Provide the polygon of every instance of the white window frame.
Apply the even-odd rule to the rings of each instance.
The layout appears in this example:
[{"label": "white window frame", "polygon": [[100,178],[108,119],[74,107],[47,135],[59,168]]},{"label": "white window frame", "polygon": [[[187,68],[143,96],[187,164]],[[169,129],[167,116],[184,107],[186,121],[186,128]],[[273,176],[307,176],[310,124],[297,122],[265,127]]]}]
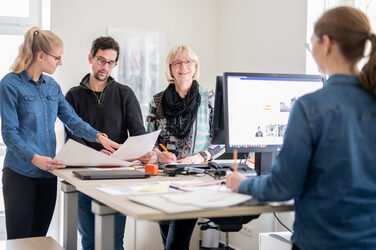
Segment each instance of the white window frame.
[{"label": "white window frame", "polygon": [[34,26],[38,26],[39,27],[41,23],[41,4],[44,0],[29,0],[29,7],[30,5],[29,13],[29,17],[24,17],[4,16],[0,16],[0,34],[17,35],[22,35],[30,28]]}]

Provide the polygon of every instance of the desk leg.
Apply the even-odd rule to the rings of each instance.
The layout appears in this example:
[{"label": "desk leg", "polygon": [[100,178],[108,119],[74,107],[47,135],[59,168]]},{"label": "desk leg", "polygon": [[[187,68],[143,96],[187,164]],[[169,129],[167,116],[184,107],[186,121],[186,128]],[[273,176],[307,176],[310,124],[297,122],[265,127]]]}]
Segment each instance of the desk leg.
[{"label": "desk leg", "polygon": [[62,180],[61,185],[61,189],[64,193],[64,209],[63,214],[64,212],[63,219],[63,247],[68,250],[77,250],[77,230],[78,208],[78,192],[74,186]]},{"label": "desk leg", "polygon": [[114,216],[117,212],[109,207],[94,200],[92,200],[92,211],[95,215],[95,250],[103,250],[114,249]]}]

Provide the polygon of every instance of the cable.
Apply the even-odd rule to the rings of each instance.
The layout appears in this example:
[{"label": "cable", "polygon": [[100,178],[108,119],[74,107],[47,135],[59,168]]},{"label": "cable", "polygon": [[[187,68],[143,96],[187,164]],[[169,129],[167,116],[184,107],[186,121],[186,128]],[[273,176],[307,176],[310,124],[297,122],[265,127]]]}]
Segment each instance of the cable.
[{"label": "cable", "polygon": [[275,213],[274,211],[273,214],[279,223],[285,228],[292,233],[293,233],[293,231],[289,229],[286,225],[282,223]]}]

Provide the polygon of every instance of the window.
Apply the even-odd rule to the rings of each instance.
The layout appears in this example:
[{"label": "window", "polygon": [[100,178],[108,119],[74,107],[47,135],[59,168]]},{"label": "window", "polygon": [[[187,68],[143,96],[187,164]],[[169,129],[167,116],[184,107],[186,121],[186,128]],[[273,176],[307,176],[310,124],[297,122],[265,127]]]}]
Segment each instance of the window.
[{"label": "window", "polygon": [[[376,27],[376,0],[307,0],[307,32],[306,41],[309,42],[312,34],[313,34],[313,27],[315,22],[325,10],[339,6],[343,5],[352,6],[361,10],[367,14],[370,20],[372,28],[375,29]],[[318,70],[314,60],[310,52],[306,50],[306,74],[321,74]],[[369,58],[365,58],[360,61],[359,66],[360,70],[364,64]],[[370,52],[366,52],[366,56],[367,54]]]},{"label": "window", "polygon": [[[40,26],[41,14],[41,1],[45,2],[45,0],[0,0],[0,53],[2,60],[0,60],[0,80],[9,72],[9,69],[18,53],[18,49],[23,40],[24,34],[31,26]],[[0,191],[0,240],[6,240],[4,208],[2,193]],[[0,132],[0,165],[2,168],[5,154],[5,146]],[[0,181],[2,178],[2,171],[0,171]],[[0,188],[2,188],[2,182],[0,182]]]}]

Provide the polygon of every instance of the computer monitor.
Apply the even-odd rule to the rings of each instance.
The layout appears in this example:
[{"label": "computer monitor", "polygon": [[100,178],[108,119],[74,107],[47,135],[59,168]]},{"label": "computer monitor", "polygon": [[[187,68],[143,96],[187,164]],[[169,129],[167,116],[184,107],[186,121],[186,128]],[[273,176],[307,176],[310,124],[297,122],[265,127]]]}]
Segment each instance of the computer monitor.
[{"label": "computer monitor", "polygon": [[225,136],[225,130],[223,110],[224,94],[223,96],[224,83],[223,76],[217,76],[216,78],[215,99],[214,111],[212,129],[212,144],[225,144]]},{"label": "computer monitor", "polygon": [[275,156],[281,149],[283,142],[283,136],[286,129],[289,116],[292,106],[297,99],[302,96],[322,88],[324,80],[324,76],[295,74],[271,74],[249,73],[224,73],[224,111],[226,138],[226,152],[232,152],[236,150],[239,152],[255,152],[255,170],[259,175],[268,173]]}]

